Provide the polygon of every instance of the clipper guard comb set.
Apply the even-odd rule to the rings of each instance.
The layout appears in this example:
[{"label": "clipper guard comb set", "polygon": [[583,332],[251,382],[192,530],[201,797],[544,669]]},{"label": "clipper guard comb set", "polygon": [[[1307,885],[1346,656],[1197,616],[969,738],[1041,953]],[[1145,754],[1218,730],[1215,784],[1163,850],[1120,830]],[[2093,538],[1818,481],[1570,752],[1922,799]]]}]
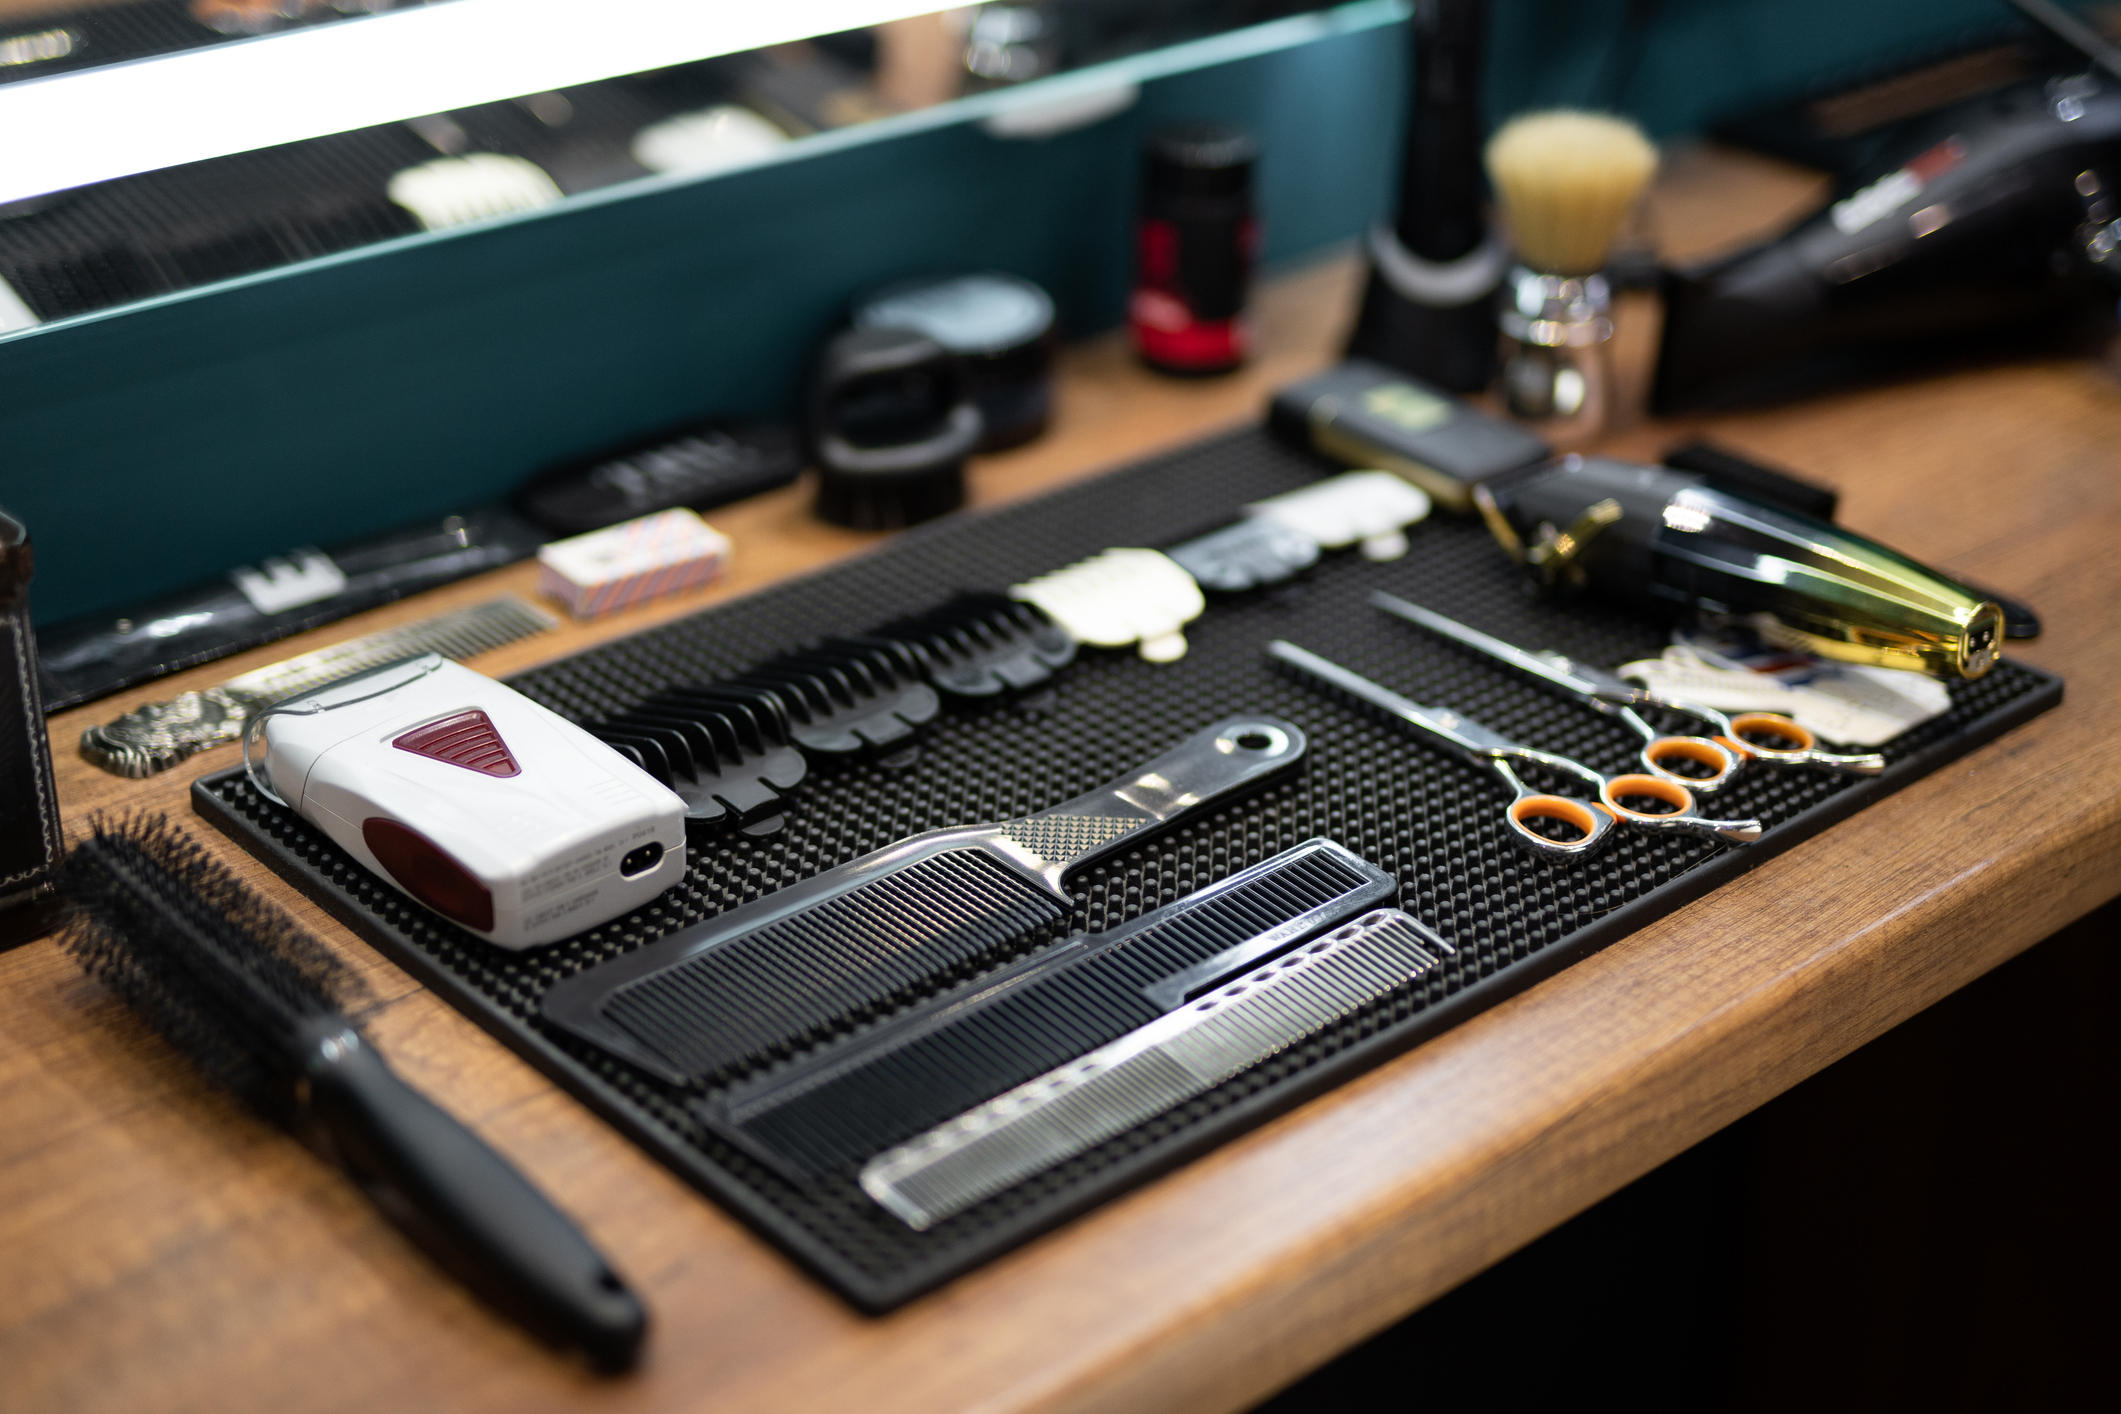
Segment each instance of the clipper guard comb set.
[{"label": "clipper guard comb set", "polygon": [[[1125,542],[1180,545],[1240,519],[1245,507],[1316,482],[1318,461],[1245,431],[1029,502],[917,528],[875,554],[528,674],[513,687],[648,762],[653,744],[682,795],[680,738],[700,792],[730,816],[698,820],[683,882],[650,907],[552,946],[507,955],[439,923],[228,775],[195,786],[198,809],[864,1310],[886,1310],[1442,1030],[1674,908],[2058,700],[2060,684],[2012,661],[1950,687],[1954,707],[1885,746],[1882,774],[1747,765],[1703,800],[1720,823],[1757,821],[1761,841],[1737,846],[1700,832],[1619,828],[1596,854],[1552,862],[1514,844],[1495,774],[1279,667],[1262,650],[1277,638],[1612,779],[1644,772],[1645,737],[1584,698],[1371,604],[1380,590],[1517,645],[1557,648],[1577,664],[1623,665],[1663,647],[1660,626],[1594,600],[1530,599],[1479,524],[1431,517],[1394,562],[1334,553],[1268,592],[1221,597],[1185,630],[1191,647],[1177,662],[1065,649],[1024,605],[950,600],[961,583],[1015,584]],[[744,806],[716,790],[781,750],[806,773],[762,806]],[[746,833],[746,810],[781,819],[772,833]]]},{"label": "clipper guard comb set", "polygon": [[625,709],[583,724],[686,801],[688,833],[736,827],[753,836],[781,829],[787,797],[807,775],[806,758],[842,760],[901,750],[937,715],[942,697],[977,701],[1042,685],[1075,657],[1076,642],[1033,607],[992,594],[969,593],[919,616],[886,625],[872,635],[828,640],[816,648],[776,657],[740,675],[666,688]]}]

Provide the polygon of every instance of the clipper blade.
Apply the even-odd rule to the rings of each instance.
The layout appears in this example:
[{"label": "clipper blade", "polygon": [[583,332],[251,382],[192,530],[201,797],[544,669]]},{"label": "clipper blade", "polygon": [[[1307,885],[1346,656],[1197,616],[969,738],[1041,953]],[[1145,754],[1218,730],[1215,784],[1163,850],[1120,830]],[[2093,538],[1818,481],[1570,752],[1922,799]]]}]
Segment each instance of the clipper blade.
[{"label": "clipper blade", "polygon": [[203,749],[236,742],[253,711],[369,668],[432,652],[458,661],[557,625],[554,617],[511,595],[355,639],[264,667],[208,689],[149,704],[105,724],[84,730],[80,744],[81,756],[105,770],[130,779],[143,779],[172,768]]}]

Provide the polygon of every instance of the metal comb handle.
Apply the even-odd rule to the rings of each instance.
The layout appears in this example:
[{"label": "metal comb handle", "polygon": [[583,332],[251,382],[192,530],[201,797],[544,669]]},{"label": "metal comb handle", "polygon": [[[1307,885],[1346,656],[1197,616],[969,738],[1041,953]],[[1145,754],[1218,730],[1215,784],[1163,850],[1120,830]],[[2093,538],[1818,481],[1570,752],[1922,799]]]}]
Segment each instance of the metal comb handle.
[{"label": "metal comb handle", "polygon": [[1092,857],[1105,853],[1129,836],[1167,822],[1203,803],[1238,792],[1292,764],[1306,749],[1302,730],[1280,719],[1258,716],[1228,718],[1198,733],[1131,773],[1083,796],[998,827],[1006,837],[1037,858],[1034,866],[1057,891],[1062,873]]}]

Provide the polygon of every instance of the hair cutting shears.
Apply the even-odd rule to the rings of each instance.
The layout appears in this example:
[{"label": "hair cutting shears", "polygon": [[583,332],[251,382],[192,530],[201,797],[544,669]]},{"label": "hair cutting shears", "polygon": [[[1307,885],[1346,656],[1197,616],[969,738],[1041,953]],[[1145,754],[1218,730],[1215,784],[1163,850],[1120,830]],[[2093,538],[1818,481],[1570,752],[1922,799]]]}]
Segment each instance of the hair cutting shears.
[{"label": "hair cutting shears", "polygon": [[[1508,825],[1520,845],[1551,858],[1579,858],[1602,848],[1617,823],[1655,833],[1682,833],[1706,836],[1727,843],[1752,843],[1763,830],[1759,820],[1718,820],[1701,817],[1691,792],[1670,778],[1641,774],[1607,777],[1580,762],[1519,744],[1449,709],[1418,704],[1365,677],[1284,640],[1270,642],[1266,652],[1277,664],[1316,684],[1342,692],[1427,735],[1429,739],[1494,772],[1514,794],[1505,812]],[[1519,777],[1512,763],[1539,766],[1582,782],[1596,792],[1594,801],[1533,790]],[[1559,822],[1577,832],[1574,838],[1558,839],[1534,826],[1539,821]],[[1663,813],[1623,805],[1624,800],[1645,797],[1671,807]]]},{"label": "hair cutting shears", "polygon": [[[1706,793],[1724,785],[1749,759],[1780,766],[1809,767],[1866,775],[1878,774],[1887,764],[1880,754],[1843,755],[1821,750],[1816,735],[1785,715],[1749,711],[1732,716],[1705,705],[1652,692],[1610,672],[1586,666],[1556,652],[1524,650],[1381,590],[1371,595],[1374,606],[1518,670],[1604,714],[1616,717],[1644,738],[1641,761],[1648,774]],[[1678,736],[1661,733],[1641,714],[1644,709],[1681,715],[1710,725],[1714,735]],[[1767,746],[1760,736],[1789,744],[1785,746]]]}]

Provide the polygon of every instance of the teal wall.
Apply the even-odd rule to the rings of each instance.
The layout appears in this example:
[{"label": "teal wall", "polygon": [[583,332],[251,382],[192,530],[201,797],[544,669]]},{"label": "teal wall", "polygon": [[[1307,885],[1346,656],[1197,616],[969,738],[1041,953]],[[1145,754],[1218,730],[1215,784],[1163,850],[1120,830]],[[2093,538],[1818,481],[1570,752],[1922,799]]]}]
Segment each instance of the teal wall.
[{"label": "teal wall", "polygon": [[[1263,139],[1259,194],[1269,264],[1288,262],[1355,235],[1388,200],[1404,83],[1403,30],[1367,19],[1297,47],[1152,80],[1138,108],[1091,128],[1041,142],[999,142],[969,124],[932,126],[711,180],[647,185],[480,229],[404,241],[0,340],[0,502],[30,524],[40,557],[34,599],[40,621],[117,606],[298,544],[348,538],[501,494],[538,465],[692,415],[779,416],[792,410],[812,347],[860,286],[919,270],[996,266],[1052,288],[1073,334],[1108,328],[1122,315],[1136,151],[1144,128],[1173,119],[1209,117],[1243,124]],[[1624,104],[1663,135],[1808,89],[1819,77],[2016,23],[1991,0],[1668,0]],[[1626,0],[1496,0],[1490,109],[1608,100],[1599,79]]]}]

